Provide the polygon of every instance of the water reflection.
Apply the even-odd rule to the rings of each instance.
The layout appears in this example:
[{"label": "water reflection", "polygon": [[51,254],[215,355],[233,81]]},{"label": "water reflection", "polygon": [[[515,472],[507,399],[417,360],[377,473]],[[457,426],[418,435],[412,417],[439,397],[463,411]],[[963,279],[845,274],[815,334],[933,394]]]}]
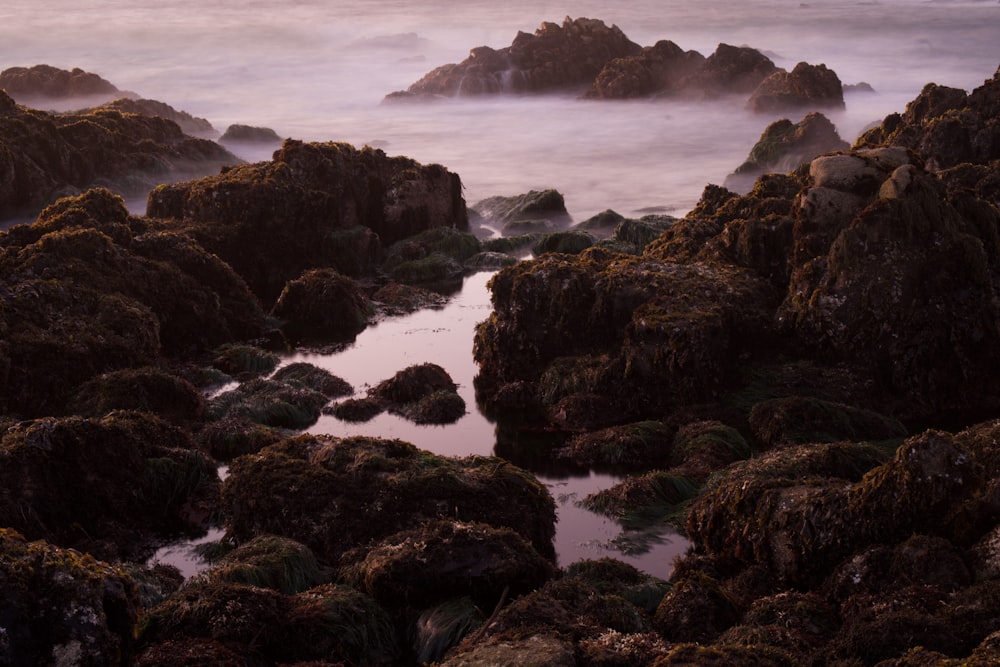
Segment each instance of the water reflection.
[{"label": "water reflection", "polygon": [[348,347],[332,353],[300,352],[289,356],[284,363],[309,362],[351,382],[358,397],[366,395],[368,389],[408,366],[426,362],[438,364],[452,376],[469,411],[455,425],[417,425],[389,412],[364,423],[344,422],[331,415],[324,415],[308,432],[338,436],[360,435],[398,438],[435,453],[448,456],[499,455],[536,474],[557,501],[558,520],[555,544],[559,565],[565,566],[578,560],[608,556],[619,558],[657,576],[668,577],[675,556],[684,552],[689,543],[672,529],[625,530],[616,522],[583,509],[578,503],[589,494],[611,487],[622,478],[615,474],[595,472],[549,455],[552,448],[561,444],[548,433],[525,431],[509,424],[500,427],[477,408],[473,383],[477,368],[472,358],[474,327],[491,313],[487,283],[492,274],[483,272],[466,277],[461,289],[443,309],[421,311],[410,315],[388,319],[367,328]]}]

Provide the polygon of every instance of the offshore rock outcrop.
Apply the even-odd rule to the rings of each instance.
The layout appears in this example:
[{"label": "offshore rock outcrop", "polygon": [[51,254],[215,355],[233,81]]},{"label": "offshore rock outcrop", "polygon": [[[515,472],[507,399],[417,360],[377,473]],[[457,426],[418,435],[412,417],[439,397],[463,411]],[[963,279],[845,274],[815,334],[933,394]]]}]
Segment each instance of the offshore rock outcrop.
[{"label": "offshore rock outcrop", "polygon": [[344,143],[309,143],[287,140],[270,161],[234,167],[219,175],[185,183],[159,186],[149,194],[147,212],[150,217],[173,219],[173,227],[186,230],[208,250],[229,263],[243,277],[264,303],[273,303],[287,282],[316,267],[332,268],[353,277],[370,271],[382,247],[434,227],[467,228],[468,220],[459,177],[438,165],[421,165],[405,157],[387,157],[382,151],[366,147],[360,151]]},{"label": "offshore rock outcrop", "polygon": [[404,93],[396,93],[388,97],[478,95],[503,93],[578,92],[588,87],[606,62],[614,58],[639,53],[640,47],[628,39],[617,26],[608,27],[602,21],[584,18],[572,19],[567,16],[561,25],[545,21],[534,34],[519,32],[509,47],[497,50],[484,46],[472,49],[469,58],[461,63],[445,65],[434,70],[415,83]]},{"label": "offshore rock outcrop", "polygon": [[17,105],[0,89],[0,219],[36,213],[60,196],[76,194],[90,187],[104,186],[129,196],[141,195],[159,183],[217,171],[221,166],[238,163],[239,159],[217,143],[185,135],[177,124],[167,119],[101,108],[77,113],[53,114]]},{"label": "offshore rock outcrop", "polygon": [[30,67],[11,67],[0,72],[0,90],[6,90],[7,94],[25,104],[42,103],[49,101],[83,98],[99,98],[112,99],[123,94],[115,85],[96,74],[77,68],[66,70],[43,64]]},{"label": "offshore rock outcrop", "polygon": [[840,138],[833,124],[822,113],[814,112],[806,115],[796,124],[787,119],[778,120],[768,126],[752,149],[746,161],[724,180],[725,187],[736,192],[745,193],[751,190],[758,177],[766,173],[786,173],[822,154],[849,149],[849,144]]},{"label": "offshore rock outcrop", "polygon": [[801,61],[789,72],[775,72],[762,81],[754,91],[748,103],[748,107],[757,113],[785,112],[805,107],[813,109],[832,108],[844,108],[843,86],[835,73],[824,65],[811,65]]},{"label": "offshore rock outcrop", "polygon": [[127,97],[122,97],[98,106],[97,109],[116,110],[124,113],[163,118],[171,121],[177,124],[185,134],[197,137],[212,139],[219,134],[207,119],[193,116],[185,111],[178,110],[167,104],[156,100]]}]

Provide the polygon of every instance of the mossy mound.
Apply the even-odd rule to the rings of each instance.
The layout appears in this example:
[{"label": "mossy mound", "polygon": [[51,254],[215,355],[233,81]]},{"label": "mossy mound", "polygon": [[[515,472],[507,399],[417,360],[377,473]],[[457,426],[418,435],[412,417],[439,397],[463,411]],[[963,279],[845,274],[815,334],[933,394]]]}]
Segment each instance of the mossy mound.
[{"label": "mossy mound", "polygon": [[241,583],[275,590],[288,595],[302,592],[327,581],[328,577],[322,572],[314,555],[306,546],[287,538],[270,535],[260,535],[226,554],[200,577],[207,580]]},{"label": "mossy mound", "polygon": [[559,456],[570,459],[581,465],[595,465],[644,469],[660,466],[670,460],[675,431],[661,422],[653,421],[644,421],[604,429],[571,437],[569,441],[559,452]]},{"label": "mossy mound", "polygon": [[228,343],[216,349],[213,353],[212,367],[238,379],[245,379],[270,374],[280,363],[280,357],[274,353],[252,345],[233,343]]},{"label": "mossy mound", "polygon": [[140,557],[145,549],[142,538],[151,534],[165,535],[193,527],[187,514],[194,503],[217,494],[219,481],[213,461],[193,448],[186,433],[147,413],[113,412],[99,419],[51,418],[23,422],[5,432],[0,443],[0,525],[10,526],[32,539],[44,539],[63,546],[75,546],[113,556]]},{"label": "mossy mound", "polygon": [[3,583],[3,595],[0,599],[0,620],[3,630],[0,646],[0,661],[10,665],[33,664],[115,665],[129,666],[134,649],[139,598],[135,582],[122,570],[74,550],[61,549],[43,542],[29,542],[12,530],[0,527],[0,579]]},{"label": "mossy mound", "polygon": [[457,421],[466,414],[466,405],[464,400],[456,391],[438,390],[420,398],[419,400],[396,407],[391,408],[391,410],[418,424],[450,424]]},{"label": "mossy mound", "polygon": [[688,502],[700,492],[700,485],[692,479],[666,471],[652,471],[644,474],[630,477],[612,487],[587,496],[582,505],[591,511],[613,517],[627,527],[644,527],[666,522],[678,525],[684,523],[683,512]]},{"label": "mossy mound", "polygon": [[387,249],[382,266],[383,271],[395,275],[398,267],[420,261],[436,255],[451,259],[461,264],[481,251],[480,241],[472,234],[449,227],[438,227],[427,230],[395,243]]},{"label": "mossy mound", "polygon": [[568,230],[570,231],[557,232],[545,235],[532,246],[532,253],[537,256],[548,253],[578,254],[595,244],[595,238],[588,232],[579,230]]},{"label": "mossy mound", "polygon": [[334,375],[326,370],[305,362],[296,362],[282,367],[271,376],[272,380],[317,391],[330,399],[351,395],[354,391],[353,387],[346,381]]},{"label": "mossy mound", "polygon": [[906,429],[898,420],[886,417],[873,411],[813,398],[797,397],[787,397],[762,402],[755,405],[749,414],[749,423],[755,437],[762,447],[769,448],[812,442],[825,442],[903,439],[907,434]]},{"label": "mossy mound", "polygon": [[454,392],[458,387],[445,370],[437,364],[429,363],[424,363],[411,366],[397,373],[391,378],[381,382],[371,390],[370,395],[374,398],[392,404],[405,404],[415,402],[437,391],[447,391]]},{"label": "mossy mound", "polygon": [[419,259],[405,261],[395,265],[388,271],[391,279],[408,284],[419,284],[448,285],[459,282],[465,271],[462,263],[450,257],[440,253],[433,253]]},{"label": "mossy mound", "polygon": [[554,504],[545,487],[527,473],[498,459],[479,457],[452,460],[430,454],[398,440],[301,436],[264,449],[257,456],[235,459],[223,489],[223,505],[229,535],[239,543],[262,533],[280,534],[308,545],[322,561],[334,562],[343,552],[407,529],[420,520],[448,517],[514,529],[547,559],[553,556]]},{"label": "mossy mound", "polygon": [[220,461],[228,461],[238,456],[255,453],[266,447],[283,439],[286,435],[278,429],[262,425],[245,418],[224,418],[205,424],[196,436],[197,442],[214,458]]},{"label": "mossy mound", "polygon": [[482,247],[484,251],[514,255],[518,253],[526,253],[542,237],[542,233],[530,233],[530,234],[496,237],[488,239],[482,241]]},{"label": "mossy mound", "polygon": [[69,411],[82,416],[99,417],[113,410],[134,410],[154,413],[173,423],[185,423],[198,421],[204,416],[205,402],[199,391],[188,381],[154,366],[109,372],[92,379],[80,386],[68,405]]},{"label": "mossy mound", "polygon": [[505,590],[513,598],[537,589],[555,575],[555,567],[517,533],[508,528],[449,520],[428,521],[417,528],[388,536],[377,543],[348,553],[342,558],[341,577],[345,582],[370,595],[387,608],[425,609],[467,594],[483,609],[491,609],[500,602]]},{"label": "mossy mound", "polygon": [[267,426],[291,429],[304,429],[318,420],[322,408],[329,400],[326,395],[301,385],[258,378],[247,382],[236,388],[218,395],[209,402],[208,415],[210,420],[239,419]]},{"label": "mossy mound", "polygon": [[365,397],[348,399],[335,403],[333,406],[323,409],[328,411],[339,419],[349,422],[366,422],[385,411],[385,407],[380,401],[370,398]]},{"label": "mossy mound", "polygon": [[448,300],[446,296],[422,287],[397,283],[391,283],[378,289],[371,297],[372,305],[379,311],[389,316],[408,314],[423,309],[436,309],[441,308],[447,304]]},{"label": "mossy mound", "polygon": [[271,314],[284,322],[283,329],[289,338],[295,341],[307,340],[312,341],[351,340],[366,327],[372,308],[366,294],[356,282],[332,269],[314,269],[287,283],[275,303]]},{"label": "mossy mound", "polygon": [[494,271],[514,265],[520,260],[516,257],[507,253],[487,251],[488,252],[481,252],[467,259],[463,264],[464,268],[470,271]]},{"label": "mossy mound", "polygon": [[754,452],[740,432],[734,428],[714,420],[685,423],[676,433],[671,451],[671,463],[685,474],[704,480],[709,474],[722,469],[736,461],[749,458]]}]

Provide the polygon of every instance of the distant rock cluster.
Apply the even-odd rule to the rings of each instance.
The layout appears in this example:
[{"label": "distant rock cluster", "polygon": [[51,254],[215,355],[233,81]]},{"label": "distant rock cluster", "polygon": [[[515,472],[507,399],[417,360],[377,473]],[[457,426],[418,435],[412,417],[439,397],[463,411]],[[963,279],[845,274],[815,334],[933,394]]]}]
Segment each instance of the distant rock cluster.
[{"label": "distant rock cluster", "polygon": [[465,62],[437,67],[407,89],[387,95],[388,100],[507,94],[550,93],[576,93],[592,99],[623,99],[674,96],[709,98],[722,95],[751,95],[747,106],[755,112],[768,113],[797,109],[843,108],[843,86],[834,72],[823,65],[798,64],[791,73],[781,69],[757,49],[722,44],[707,58],[696,51],[686,51],[667,39],[643,48],[628,39],[617,26],[609,27],[600,20],[567,17],[561,26],[547,21],[532,35],[520,31],[510,46],[498,50],[484,46],[473,48]]}]

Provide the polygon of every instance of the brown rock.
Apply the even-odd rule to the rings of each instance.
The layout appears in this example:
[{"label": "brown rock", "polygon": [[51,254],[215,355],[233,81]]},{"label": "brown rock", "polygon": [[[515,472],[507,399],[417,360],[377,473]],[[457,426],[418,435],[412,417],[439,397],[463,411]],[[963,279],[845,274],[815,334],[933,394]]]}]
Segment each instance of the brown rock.
[{"label": "brown rock", "polygon": [[775,72],[762,81],[753,92],[748,103],[748,108],[757,113],[781,113],[789,110],[807,108],[813,110],[827,108],[841,109],[845,107],[842,85],[835,72],[822,65],[812,65],[800,61],[791,72]]}]

